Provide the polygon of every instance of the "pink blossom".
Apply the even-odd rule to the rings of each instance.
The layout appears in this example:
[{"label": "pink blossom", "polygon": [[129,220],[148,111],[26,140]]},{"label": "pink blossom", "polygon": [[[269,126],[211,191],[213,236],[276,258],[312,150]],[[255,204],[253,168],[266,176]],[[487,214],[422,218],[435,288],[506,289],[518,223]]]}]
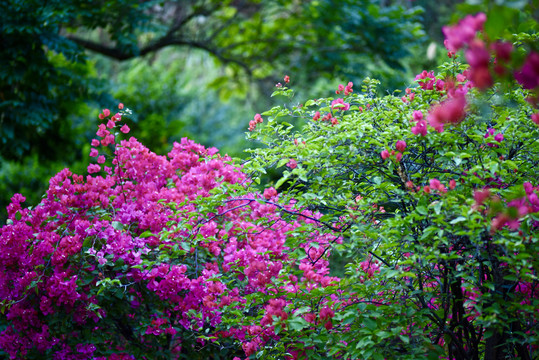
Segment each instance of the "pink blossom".
[{"label": "pink blossom", "polygon": [[442,30],[445,36],[446,40],[444,44],[449,51],[455,52],[462,48],[466,44],[470,42],[475,36],[477,31],[481,31],[486,20],[486,15],[483,13],[479,13],[475,16],[468,15],[456,25],[452,26],[444,26]]},{"label": "pink blossom", "polygon": [[382,159],[384,159],[384,160],[390,157],[390,154],[388,150],[386,149],[387,150],[383,150],[380,155],[381,155]]},{"label": "pink blossom", "polygon": [[296,168],[297,167],[297,163],[296,160],[291,158],[287,164],[287,168],[288,167],[292,169]]},{"label": "pink blossom", "polygon": [[130,131],[130,129],[127,124],[124,124],[120,129],[121,132],[125,134],[129,133]]},{"label": "pink blossom", "polygon": [[528,56],[522,68],[514,74],[515,79],[522,85],[524,89],[534,89],[539,86],[539,53],[533,52],[528,55]]},{"label": "pink blossom", "polygon": [[433,107],[430,112],[427,119],[429,123],[429,125],[439,132],[443,132],[444,128],[443,129],[444,124],[451,124],[455,125],[460,123],[465,117],[465,112],[466,100],[464,96],[456,96],[445,101]]},{"label": "pink blossom", "polygon": [[88,164],[87,170],[89,174],[95,173],[100,171],[101,169],[100,165],[94,164],[90,164],[89,166]]},{"label": "pink blossom", "polygon": [[476,190],[473,195],[476,205],[482,205],[486,199],[488,199],[490,196],[490,191],[487,189],[483,190]]},{"label": "pink blossom", "polygon": [[266,199],[269,200],[277,195],[277,191],[272,187],[265,189],[263,194]]},{"label": "pink blossom", "polygon": [[411,128],[411,132],[416,135],[426,136],[427,132],[427,125],[426,121],[422,120],[419,120],[416,125]]},{"label": "pink blossom", "polygon": [[396,149],[401,152],[404,152],[407,146],[406,142],[402,140],[398,140],[396,143]]},{"label": "pink blossom", "polygon": [[350,104],[348,103],[344,103],[344,101],[342,98],[338,98],[340,99],[333,100],[331,104],[332,109],[340,110],[345,111],[349,110],[350,106]]}]

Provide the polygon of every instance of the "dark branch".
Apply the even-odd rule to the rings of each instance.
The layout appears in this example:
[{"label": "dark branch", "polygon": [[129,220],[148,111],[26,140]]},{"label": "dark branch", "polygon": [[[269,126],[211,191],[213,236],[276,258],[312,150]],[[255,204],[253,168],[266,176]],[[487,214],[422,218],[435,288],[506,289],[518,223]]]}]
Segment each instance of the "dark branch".
[{"label": "dark branch", "polygon": [[169,46],[185,46],[200,49],[205,51],[219,59],[222,62],[226,64],[232,63],[238,65],[246,71],[249,76],[252,74],[251,68],[243,61],[223,55],[219,50],[213,48],[202,42],[185,40],[172,37],[164,37],[142,48],[137,52],[126,52],[118,48],[100,44],[95,42],[86,40],[73,35],[69,35],[66,37],[84,48],[119,61],[125,61],[139,56],[143,56]]}]

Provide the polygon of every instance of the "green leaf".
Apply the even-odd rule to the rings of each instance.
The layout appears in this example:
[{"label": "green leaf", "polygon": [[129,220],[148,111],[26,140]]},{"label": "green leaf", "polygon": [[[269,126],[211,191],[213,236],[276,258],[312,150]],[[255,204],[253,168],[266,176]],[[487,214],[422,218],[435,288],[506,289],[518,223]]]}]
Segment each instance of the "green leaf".
[{"label": "green leaf", "polygon": [[119,230],[120,231],[124,229],[124,225],[120,222],[116,221],[114,221],[111,224],[112,226],[115,230]]}]

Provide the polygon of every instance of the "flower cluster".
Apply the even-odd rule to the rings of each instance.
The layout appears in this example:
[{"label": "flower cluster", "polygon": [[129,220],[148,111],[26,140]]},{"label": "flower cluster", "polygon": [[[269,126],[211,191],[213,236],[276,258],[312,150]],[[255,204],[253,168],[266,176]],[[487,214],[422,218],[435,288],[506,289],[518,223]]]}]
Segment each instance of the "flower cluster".
[{"label": "flower cluster", "polygon": [[[119,141],[120,135],[115,129],[125,133],[127,125],[118,123],[126,116],[115,115],[110,118],[110,111],[104,110],[96,139],[92,140],[91,155],[98,163],[89,166],[86,178],[64,169],[50,180],[50,186],[42,202],[32,210],[22,208],[23,196],[16,193],[8,210],[10,223],[0,229],[0,297],[6,313],[7,325],[0,333],[0,348],[12,358],[30,358],[35,351],[54,359],[119,358],[141,358],[156,351],[185,352],[197,345],[186,340],[205,329],[226,341],[237,341],[252,337],[246,353],[251,354],[264,344],[261,336],[269,340],[273,335],[273,309],[288,303],[286,294],[330,286],[338,279],[328,276],[328,251],[313,252],[314,247],[326,249],[330,239],[316,232],[315,214],[297,209],[291,204],[272,204],[279,201],[276,190],[270,187],[261,195],[247,191],[245,174],[226,157],[221,157],[215,148],[208,149],[187,139],[174,144],[167,156],[156,155],[132,137]],[[248,310],[245,298],[257,293],[266,294],[268,300],[259,300],[259,310],[270,309],[255,335],[240,322],[223,333],[220,327],[223,322],[229,323],[227,308]],[[286,247],[287,234],[300,226],[313,226],[313,236],[303,247],[311,256],[297,261],[287,253],[292,250]],[[305,219],[289,223],[280,221],[280,209],[305,215]],[[227,195],[227,186],[236,186],[237,198]],[[101,168],[106,162],[104,153],[112,158],[110,167]],[[128,342],[143,343],[145,347],[125,346]],[[223,194],[215,204],[210,206],[217,193]],[[91,329],[93,336],[87,337],[86,329]]]}]

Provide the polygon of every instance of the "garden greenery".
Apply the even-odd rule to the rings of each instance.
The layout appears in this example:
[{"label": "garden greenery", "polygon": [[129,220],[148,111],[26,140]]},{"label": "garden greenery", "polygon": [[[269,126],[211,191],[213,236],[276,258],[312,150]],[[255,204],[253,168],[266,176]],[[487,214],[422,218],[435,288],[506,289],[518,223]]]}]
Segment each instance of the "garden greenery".
[{"label": "garden greenery", "polygon": [[[419,73],[415,83],[403,93],[377,97],[377,80],[367,79],[360,85],[340,85],[334,98],[313,99],[295,106],[278,106],[255,116],[249,125],[249,137],[263,143],[242,166],[185,138],[165,156],[156,155],[128,134],[129,111],[120,104],[116,114],[105,108],[90,155],[94,158],[85,177],[65,169],[52,178],[44,199],[33,209],[21,207],[25,197],[16,193],[8,209],[9,221],[0,231],[0,280],[1,318],[0,349],[11,358],[93,359],[247,359],[488,359],[509,358],[530,359],[538,357],[539,183],[537,168],[539,160],[538,125],[539,58],[533,33],[516,35],[509,41],[495,41],[481,35],[487,17],[480,13],[444,29],[450,61],[435,71]],[[282,177],[271,187],[256,191],[268,169],[284,168]],[[288,75],[273,95],[293,98]],[[469,65],[461,63],[461,48]],[[345,269],[337,268],[345,260]]]}]

